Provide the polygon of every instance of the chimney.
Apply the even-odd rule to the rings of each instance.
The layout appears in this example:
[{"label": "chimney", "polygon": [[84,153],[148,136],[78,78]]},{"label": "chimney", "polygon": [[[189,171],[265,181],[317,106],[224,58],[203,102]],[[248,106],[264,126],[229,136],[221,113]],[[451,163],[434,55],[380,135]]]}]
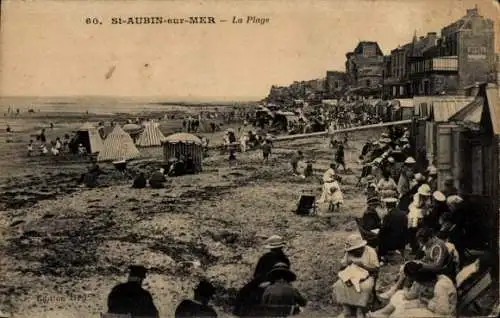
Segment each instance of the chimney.
[{"label": "chimney", "polygon": [[466,13],[467,12],[466,16],[470,17],[473,16],[478,16],[479,14],[478,15],[478,11],[477,7],[471,9],[467,9]]}]

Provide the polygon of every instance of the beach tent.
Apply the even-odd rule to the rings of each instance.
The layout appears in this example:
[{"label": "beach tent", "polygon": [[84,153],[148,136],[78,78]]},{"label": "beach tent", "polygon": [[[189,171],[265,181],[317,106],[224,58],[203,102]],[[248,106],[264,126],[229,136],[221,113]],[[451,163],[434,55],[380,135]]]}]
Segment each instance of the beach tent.
[{"label": "beach tent", "polygon": [[164,159],[167,162],[174,158],[178,155],[184,155],[185,157],[192,156],[194,164],[198,172],[202,170],[203,150],[203,143],[200,138],[194,135],[187,133],[176,133],[166,137],[164,141],[163,141]]},{"label": "beach tent", "polygon": [[103,142],[100,135],[98,129],[92,124],[86,121],[76,132],[76,144],[82,144],[86,149],[88,154],[100,153],[103,149]]},{"label": "beach tent", "polygon": [[139,150],[135,146],[133,141],[129,134],[124,131],[120,126],[116,125],[111,133],[108,135],[103,144],[103,150],[99,154],[97,160],[100,161],[106,161],[127,160],[136,158],[140,156]]},{"label": "beach tent", "polygon": [[143,131],[136,140],[136,145],[139,147],[148,147],[161,146],[162,142],[165,138],[162,132],[161,132],[157,123],[151,121],[151,122],[146,123]]}]

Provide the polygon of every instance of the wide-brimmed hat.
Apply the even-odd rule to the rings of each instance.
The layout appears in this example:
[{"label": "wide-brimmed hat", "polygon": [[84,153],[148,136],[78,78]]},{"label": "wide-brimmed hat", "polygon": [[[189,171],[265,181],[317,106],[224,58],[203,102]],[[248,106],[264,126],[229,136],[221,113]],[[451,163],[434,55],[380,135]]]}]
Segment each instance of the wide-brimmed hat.
[{"label": "wide-brimmed hat", "polygon": [[409,142],[408,138],[404,137],[403,137],[399,139],[401,140],[400,141],[404,143],[405,143]]},{"label": "wide-brimmed hat", "polygon": [[277,235],[273,235],[267,239],[266,240],[264,243],[265,244],[264,247],[268,249],[272,249],[281,248],[285,246],[286,244],[284,240],[281,236]]},{"label": "wide-brimmed hat", "polygon": [[432,196],[433,196],[433,198],[437,201],[442,202],[446,202],[446,196],[440,191],[435,191]]},{"label": "wide-brimmed hat", "polygon": [[425,177],[420,173],[416,173],[414,176],[414,179],[419,182],[421,182],[425,181]]},{"label": "wide-brimmed hat", "polygon": [[290,270],[288,265],[285,263],[280,263],[282,262],[275,264],[271,270],[267,275],[267,278],[270,280],[283,279],[289,282],[292,282],[296,280],[296,275]]},{"label": "wide-brimmed hat", "polygon": [[367,203],[368,206],[373,206],[382,204],[381,203],[381,201],[379,197],[378,196],[375,196],[368,198]]},{"label": "wide-brimmed hat", "polygon": [[406,164],[415,164],[416,162],[416,160],[412,157],[411,156],[407,158],[404,162]]},{"label": "wide-brimmed hat", "polygon": [[427,184],[422,184],[418,189],[418,194],[424,196],[430,196],[432,195],[430,186]]},{"label": "wide-brimmed hat", "polygon": [[428,166],[430,167],[426,170],[428,170],[428,174],[431,175],[437,175],[438,173],[438,171],[436,167],[434,166]]},{"label": "wide-brimmed hat", "polygon": [[463,202],[464,201],[463,198],[458,195],[451,195],[446,199],[446,203],[451,206],[459,204]]},{"label": "wide-brimmed hat", "polygon": [[381,136],[382,138],[386,138],[390,136],[386,133],[382,133]]},{"label": "wide-brimmed hat", "polygon": [[367,241],[363,240],[363,239],[360,234],[355,233],[348,236],[345,243],[345,251],[347,252],[358,249],[367,245]]},{"label": "wide-brimmed hat", "polygon": [[393,163],[395,162],[395,159],[393,157],[389,157],[387,158],[388,162]]}]

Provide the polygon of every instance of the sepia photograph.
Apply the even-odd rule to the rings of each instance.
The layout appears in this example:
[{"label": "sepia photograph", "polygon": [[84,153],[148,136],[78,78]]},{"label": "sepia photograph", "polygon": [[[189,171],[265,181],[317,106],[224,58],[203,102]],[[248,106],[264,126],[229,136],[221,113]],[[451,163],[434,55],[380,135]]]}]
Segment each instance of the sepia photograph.
[{"label": "sepia photograph", "polygon": [[494,0],[6,0],[1,1],[0,43],[0,318],[317,317],[361,318],[442,317],[499,317],[500,183],[500,2]]}]

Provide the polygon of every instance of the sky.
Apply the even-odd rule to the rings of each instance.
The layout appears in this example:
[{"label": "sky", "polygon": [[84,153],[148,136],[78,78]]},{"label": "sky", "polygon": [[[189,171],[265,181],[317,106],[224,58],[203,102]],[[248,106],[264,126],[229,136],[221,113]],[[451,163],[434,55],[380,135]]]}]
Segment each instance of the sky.
[{"label": "sky", "polygon": [[[428,32],[440,32],[441,28],[464,16],[467,8],[478,7],[480,14],[494,20],[496,29],[496,52],[500,46],[499,7],[495,0],[329,0],[268,0],[167,1],[125,0],[118,1],[32,0],[1,1],[0,96],[53,96],[92,95],[181,98],[188,99],[240,100],[266,97],[271,85],[287,85],[296,80],[305,80],[324,77],[327,70],[344,70],[346,52],[353,50],[360,40],[377,41],[385,55],[396,47],[411,41],[413,34],[424,35]],[[187,25],[110,25],[111,17],[160,16],[165,17],[214,16],[217,20],[226,19],[226,23]],[[253,16],[270,19],[267,24],[232,24],[233,16],[244,17]],[[97,17],[103,22],[99,25],[86,25],[86,17]]]}]

